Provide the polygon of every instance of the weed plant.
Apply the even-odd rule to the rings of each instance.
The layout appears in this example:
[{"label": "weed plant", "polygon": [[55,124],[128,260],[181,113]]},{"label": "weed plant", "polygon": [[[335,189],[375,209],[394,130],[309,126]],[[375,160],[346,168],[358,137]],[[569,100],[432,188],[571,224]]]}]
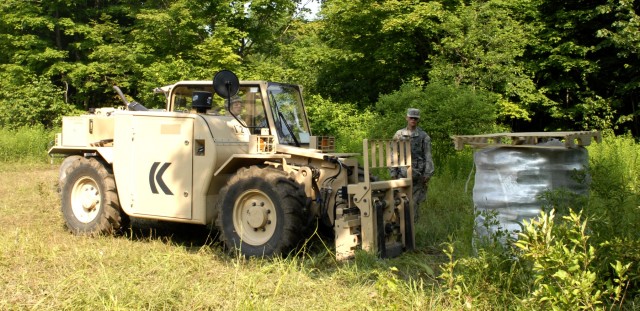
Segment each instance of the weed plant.
[{"label": "weed plant", "polygon": [[592,177],[590,202],[586,205],[583,215],[590,220],[589,233],[593,244],[598,247],[596,262],[602,277],[612,280],[617,279],[615,267],[616,261],[620,261],[623,265],[630,264],[627,274],[629,281],[626,290],[628,297],[635,297],[635,306],[640,308],[640,229],[640,173],[640,145],[631,136],[621,136],[605,135],[603,143],[593,145],[589,148],[590,156],[590,172]]}]

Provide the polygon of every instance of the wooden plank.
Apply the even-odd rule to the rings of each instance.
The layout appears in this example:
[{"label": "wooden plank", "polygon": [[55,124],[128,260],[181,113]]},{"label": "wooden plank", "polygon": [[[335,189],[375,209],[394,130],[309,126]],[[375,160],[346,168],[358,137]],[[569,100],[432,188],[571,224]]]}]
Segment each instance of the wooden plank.
[{"label": "wooden plank", "polygon": [[371,168],[375,168],[378,167],[377,164],[377,144],[379,144],[375,141],[372,141],[370,145],[369,146],[371,154],[371,161],[370,165]]},{"label": "wooden plank", "polygon": [[477,135],[460,135],[452,136],[454,144],[456,150],[462,150],[467,145],[473,148],[482,148],[492,146],[501,146],[505,145],[516,146],[539,146],[538,144],[550,139],[557,139],[563,143],[565,148],[575,148],[579,146],[590,146],[592,139],[599,143],[602,140],[601,133],[597,131],[561,131],[559,132],[531,132],[509,133],[497,133]]},{"label": "wooden plank", "polygon": [[386,157],[384,151],[384,145],[385,145],[389,142],[379,141],[378,140],[377,145],[379,158],[378,159],[378,167],[384,167],[385,165],[385,161],[384,161]]},{"label": "wooden plank", "polygon": [[394,164],[393,157],[395,153],[393,153],[393,147],[392,149],[393,144],[396,144],[392,141],[385,144],[386,154],[386,165],[387,167],[391,167]]}]

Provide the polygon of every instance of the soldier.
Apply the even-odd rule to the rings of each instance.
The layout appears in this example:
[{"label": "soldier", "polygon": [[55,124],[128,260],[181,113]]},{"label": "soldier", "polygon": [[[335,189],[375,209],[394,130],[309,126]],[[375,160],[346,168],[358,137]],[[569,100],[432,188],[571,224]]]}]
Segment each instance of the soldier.
[{"label": "soldier", "polygon": [[233,96],[231,100],[231,104],[229,108],[232,113],[240,118],[242,117],[243,109],[244,111],[243,103],[240,97],[236,96]]},{"label": "soldier", "polygon": [[[420,117],[420,110],[413,108],[409,108],[406,115],[407,127],[399,130],[395,134],[393,139],[398,140],[411,140],[411,150],[412,164],[413,196],[415,215],[414,219],[417,220],[419,216],[419,205],[426,200],[427,196],[428,183],[434,172],[434,166],[431,151],[431,140],[428,134],[417,125]],[[406,167],[395,167],[390,170],[391,177],[395,179],[401,177],[406,179],[407,171]]]}]

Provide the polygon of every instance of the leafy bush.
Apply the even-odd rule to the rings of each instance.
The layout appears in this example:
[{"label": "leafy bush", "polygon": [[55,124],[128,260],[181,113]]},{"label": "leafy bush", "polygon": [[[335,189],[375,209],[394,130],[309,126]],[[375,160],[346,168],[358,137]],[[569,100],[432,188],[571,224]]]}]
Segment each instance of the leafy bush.
[{"label": "leafy bush", "polygon": [[407,108],[417,108],[421,110],[421,119],[419,125],[432,137],[435,163],[440,163],[453,153],[450,135],[469,135],[490,132],[496,130],[496,103],[498,98],[493,94],[485,91],[475,90],[466,86],[456,86],[433,83],[424,87],[416,83],[406,83],[399,90],[390,94],[382,95],[375,106],[382,116],[378,121],[378,125],[374,129],[374,136],[391,137],[396,130],[406,126],[405,116]]},{"label": "leafy bush", "polygon": [[524,223],[524,232],[519,235],[520,239],[514,244],[522,251],[522,258],[528,260],[532,263],[532,270],[534,277],[534,289],[530,297],[525,297],[525,302],[538,306],[542,309],[565,310],[577,308],[582,309],[592,309],[602,305],[603,295],[606,295],[602,281],[597,279],[597,270],[592,266],[596,256],[594,247],[588,243],[589,236],[585,233],[586,229],[586,222],[582,223],[580,215],[571,211],[570,215],[563,218],[568,222],[556,228],[554,221],[554,211],[548,214],[542,213],[540,219],[535,219]]},{"label": "leafy bush", "polygon": [[318,136],[322,135],[335,136],[336,140],[336,152],[362,152],[362,140],[365,138],[371,138],[369,135],[376,123],[378,116],[369,110],[359,111],[355,105],[335,103],[330,100],[325,99],[318,95],[313,95],[307,98],[306,103],[313,134]]},{"label": "leafy bush", "polygon": [[63,101],[63,91],[58,87],[52,84],[48,79],[41,77],[29,76],[25,79],[21,79],[14,77],[8,77],[11,73],[0,74],[0,78],[4,81],[13,80],[12,83],[6,83],[0,90],[0,127],[15,128],[26,126],[33,126],[41,124],[48,128],[56,127],[61,125],[61,117],[64,115],[77,114],[76,108],[72,105],[68,104]]},{"label": "leafy bush", "polygon": [[616,137],[610,134],[605,134],[602,143],[589,145],[590,161],[590,172],[592,177],[590,202],[585,208],[584,213],[591,221],[592,239],[594,244],[599,246],[598,259],[599,268],[604,277],[612,280],[616,277],[609,263],[619,260],[624,263],[632,263],[627,273],[630,281],[627,291],[635,297],[640,297],[640,252],[636,251],[640,248],[640,216],[640,145],[630,136],[620,136]]},{"label": "leafy bush", "polygon": [[444,251],[448,260],[440,265],[442,272],[439,277],[443,291],[447,294],[454,305],[452,309],[459,309],[463,307],[468,310],[487,310],[496,309],[496,306],[510,306],[514,309],[518,308],[514,304],[522,293],[528,291],[529,276],[523,272],[524,268],[519,261],[514,261],[509,252],[490,247],[480,249],[476,256],[461,256],[456,258],[454,253],[457,252],[452,243],[446,243]]},{"label": "leafy bush", "polygon": [[595,230],[604,234],[603,241],[615,236],[640,239],[640,233],[634,229],[640,227],[640,214],[637,209],[640,204],[640,147],[631,136],[623,136],[615,137],[611,135],[605,135],[602,143],[592,145],[588,148],[590,155],[590,172],[593,180],[591,185],[592,201],[588,209],[588,215],[594,219]]}]

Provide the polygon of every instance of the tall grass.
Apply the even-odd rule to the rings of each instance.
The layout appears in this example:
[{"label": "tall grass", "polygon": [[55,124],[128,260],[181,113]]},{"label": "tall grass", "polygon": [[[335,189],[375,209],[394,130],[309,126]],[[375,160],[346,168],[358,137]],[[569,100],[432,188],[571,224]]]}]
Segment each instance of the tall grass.
[{"label": "tall grass", "polygon": [[626,136],[615,137],[607,134],[604,138],[603,143],[594,145],[589,148],[590,158],[590,172],[593,180],[591,184],[592,200],[588,206],[588,215],[594,219],[594,224],[602,233],[609,232],[602,237],[608,239],[615,237],[623,237],[635,239],[640,239],[640,231],[633,228],[640,228],[640,146],[632,137]]},{"label": "tall grass", "polygon": [[42,125],[26,127],[15,129],[0,128],[0,162],[46,162],[48,159],[47,154],[47,150],[51,145],[55,137],[55,131],[45,129]]},{"label": "tall grass", "polygon": [[593,245],[597,246],[598,251],[595,264],[597,265],[602,277],[613,280],[617,278],[612,264],[619,262],[630,265],[627,272],[628,284],[625,293],[628,299],[635,302],[635,307],[640,308],[640,229],[640,174],[640,145],[633,137],[605,135],[603,143],[594,145],[589,148],[590,156],[590,166],[592,178],[591,189],[592,193],[591,200],[584,210],[585,217],[590,221],[589,231]]},{"label": "tall grass", "polygon": [[433,252],[441,253],[444,243],[455,241],[457,245],[456,250],[464,254],[470,254],[475,215],[472,199],[472,182],[467,183],[473,168],[472,152],[467,150],[462,152],[451,155],[448,159],[439,161],[440,165],[437,168],[437,173],[429,183],[428,196],[426,203],[421,208],[421,217],[418,222],[417,241],[422,241],[425,247]]}]

